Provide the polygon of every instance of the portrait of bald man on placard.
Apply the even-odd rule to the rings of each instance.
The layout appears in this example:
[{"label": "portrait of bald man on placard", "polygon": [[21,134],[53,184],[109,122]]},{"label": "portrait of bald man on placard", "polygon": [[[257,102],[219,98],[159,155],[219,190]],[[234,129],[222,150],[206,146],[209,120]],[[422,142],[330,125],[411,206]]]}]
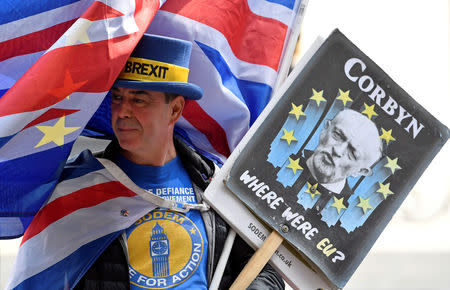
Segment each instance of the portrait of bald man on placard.
[{"label": "portrait of bald man on placard", "polygon": [[323,129],[320,134],[319,144],[315,149],[311,156],[307,157],[306,164],[313,177],[323,186],[329,190],[337,193],[341,192],[345,185],[347,177],[351,177],[368,176],[372,174],[371,166],[381,158],[382,154],[382,145],[376,125],[364,115],[356,111],[349,109],[345,109],[337,114],[332,120],[327,120]]}]

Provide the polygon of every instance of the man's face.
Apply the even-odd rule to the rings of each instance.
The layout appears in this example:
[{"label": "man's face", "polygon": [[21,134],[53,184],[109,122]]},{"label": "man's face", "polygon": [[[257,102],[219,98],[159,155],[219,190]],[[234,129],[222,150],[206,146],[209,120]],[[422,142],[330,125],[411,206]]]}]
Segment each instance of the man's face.
[{"label": "man's face", "polygon": [[320,183],[334,183],[342,180],[350,176],[369,175],[371,172],[370,167],[380,156],[378,132],[375,125],[371,121],[361,114],[354,111],[349,110],[340,112],[332,121],[328,121],[321,133],[319,143],[312,156],[312,168],[309,168]]},{"label": "man's face", "polygon": [[170,136],[170,132],[173,128],[174,123],[171,117],[171,109],[170,104],[166,103],[164,93],[160,92],[145,90],[115,87],[111,90],[112,96],[111,106],[112,120],[112,127],[122,149],[134,153],[143,153],[159,146],[165,146],[167,140]]}]

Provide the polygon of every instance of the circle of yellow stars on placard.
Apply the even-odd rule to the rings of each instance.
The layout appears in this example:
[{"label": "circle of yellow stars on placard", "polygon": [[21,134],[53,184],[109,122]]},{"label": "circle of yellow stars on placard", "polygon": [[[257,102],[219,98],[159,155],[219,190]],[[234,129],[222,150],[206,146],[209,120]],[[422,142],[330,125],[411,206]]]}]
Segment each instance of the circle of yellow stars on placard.
[{"label": "circle of yellow stars on placard", "polygon": [[317,183],[313,185],[311,185],[308,181],[307,184],[308,188],[305,192],[309,194],[310,194],[310,195],[313,201],[316,195],[320,195],[321,194],[317,189],[317,185],[318,185]]},{"label": "circle of yellow stars on placard", "polygon": [[311,89],[313,90],[313,96],[309,98],[311,99],[309,100],[313,100],[316,101],[317,105],[318,106],[319,106],[321,102],[326,102],[326,100],[323,96],[323,90],[322,90],[318,92],[315,89]]},{"label": "circle of yellow stars on placard", "polygon": [[392,174],[394,174],[396,170],[401,169],[401,168],[397,163],[399,158],[391,159],[387,156],[386,157],[388,162],[383,166],[391,170]]},{"label": "circle of yellow stars on placard", "polygon": [[297,170],[303,170],[303,169],[299,164],[299,162],[300,158],[295,159],[295,160],[290,157],[289,158],[289,163],[286,167],[291,169],[293,170],[293,174],[295,175]]},{"label": "circle of yellow stars on placard", "polygon": [[385,200],[389,195],[395,194],[390,190],[390,183],[384,184],[378,182],[379,186],[379,189],[375,192],[377,192],[381,193],[384,197]]},{"label": "circle of yellow stars on placard", "polygon": [[334,196],[333,197],[334,202],[331,206],[336,208],[336,209],[339,215],[342,209],[347,209],[347,208],[343,203],[344,197],[343,197],[339,199]]},{"label": "circle of yellow stars on placard", "polygon": [[368,106],[365,102],[364,104],[365,108],[361,113],[366,115],[369,119],[370,121],[372,117],[373,116],[377,116],[379,115],[375,112],[374,107],[375,105],[374,104],[370,106]]},{"label": "circle of yellow stars on placard", "polygon": [[297,141],[297,139],[293,136],[294,130],[288,131],[287,130],[283,128],[284,135],[280,138],[287,141],[288,145],[290,145],[292,141]]},{"label": "circle of yellow stars on placard", "polygon": [[362,208],[362,209],[364,213],[365,214],[366,214],[368,210],[372,209],[374,208],[370,205],[369,200],[369,198],[365,199],[363,199],[360,195],[359,198],[360,202],[356,205],[361,208]]},{"label": "circle of yellow stars on placard", "polygon": [[339,94],[337,98],[335,99],[341,100],[343,103],[345,107],[346,105],[346,103],[349,102],[353,102],[353,101],[349,96],[349,92],[350,92],[349,90],[345,91],[345,92],[340,89],[339,90]]},{"label": "circle of yellow stars on placard", "polygon": [[288,113],[291,114],[295,115],[297,121],[298,121],[300,116],[306,116],[306,115],[302,110],[302,105],[298,106],[297,106],[293,103],[291,103],[292,107],[292,110]]},{"label": "circle of yellow stars on placard", "polygon": [[387,145],[388,145],[390,141],[396,141],[396,140],[392,135],[392,129],[388,130],[388,131],[383,128],[381,128],[382,130],[382,135],[380,135],[380,139],[381,139],[385,140]]}]

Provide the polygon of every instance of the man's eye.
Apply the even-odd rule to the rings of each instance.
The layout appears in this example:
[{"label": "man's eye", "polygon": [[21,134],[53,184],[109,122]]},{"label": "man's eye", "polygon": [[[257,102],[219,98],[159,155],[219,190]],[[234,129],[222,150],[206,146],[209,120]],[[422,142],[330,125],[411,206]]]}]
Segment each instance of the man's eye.
[{"label": "man's eye", "polygon": [[355,160],[355,157],[352,152],[349,152],[348,154],[348,158],[351,160]]},{"label": "man's eye", "polygon": [[356,160],[358,159],[358,155],[357,154],[354,150],[350,150],[349,154],[349,158],[352,160]]},{"label": "man's eye", "polygon": [[117,103],[121,101],[122,99],[122,97],[117,95],[112,95],[111,98],[112,102]]},{"label": "man's eye", "polygon": [[332,134],[333,138],[337,140],[341,140],[342,139],[340,134],[336,131],[333,131]]},{"label": "man's eye", "polygon": [[140,103],[144,103],[145,101],[146,100],[142,99],[137,98],[133,100],[134,102],[140,104]]}]

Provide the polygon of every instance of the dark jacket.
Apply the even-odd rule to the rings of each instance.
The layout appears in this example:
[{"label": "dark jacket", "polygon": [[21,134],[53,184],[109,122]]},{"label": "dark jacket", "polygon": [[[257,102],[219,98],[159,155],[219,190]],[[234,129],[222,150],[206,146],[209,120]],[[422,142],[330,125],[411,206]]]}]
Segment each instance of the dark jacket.
[{"label": "dark jacket", "polygon": [[[124,236],[119,236],[100,256],[79,282],[74,289],[129,289],[130,287],[128,268],[127,250],[124,244]],[[174,141],[177,153],[191,179],[198,202],[202,202],[202,194],[210,182],[214,173],[215,167],[212,161],[201,155],[181,141],[175,137]],[[201,213],[203,218],[208,238],[208,249],[207,278],[208,284],[210,284],[222,250],[229,228],[222,218],[212,210]],[[241,238],[237,236],[228,260],[219,289],[228,289],[254,252]],[[268,264],[267,264],[258,276],[252,283],[248,289],[284,289],[284,283],[280,275]],[[117,154],[119,148],[117,142],[112,142],[100,156],[104,158],[113,159],[114,154]]]}]

